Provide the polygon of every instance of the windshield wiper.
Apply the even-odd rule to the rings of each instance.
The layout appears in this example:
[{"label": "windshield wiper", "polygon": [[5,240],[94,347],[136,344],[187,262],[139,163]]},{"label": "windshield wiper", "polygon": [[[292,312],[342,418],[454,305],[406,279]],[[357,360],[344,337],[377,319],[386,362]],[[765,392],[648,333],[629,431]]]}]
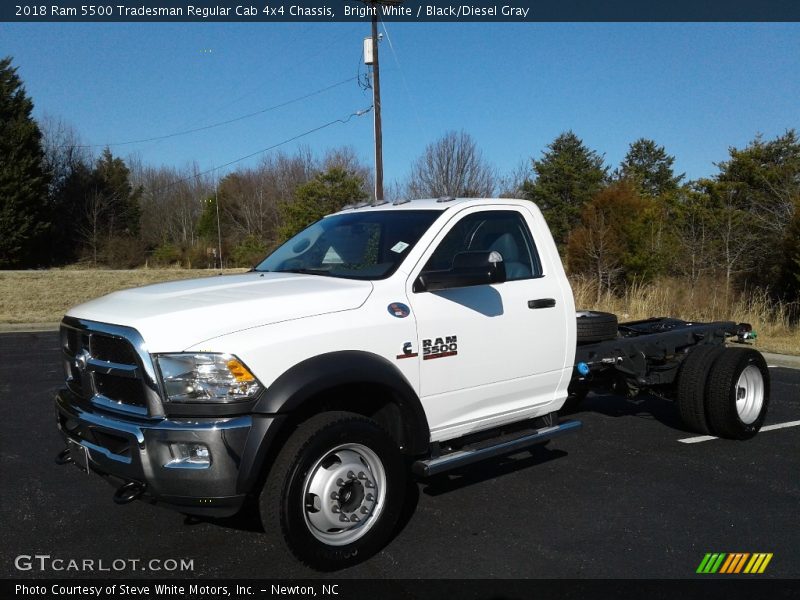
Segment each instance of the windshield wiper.
[{"label": "windshield wiper", "polygon": [[323,269],[303,268],[296,268],[292,269],[283,269],[277,272],[305,274],[313,275],[330,276],[331,274],[330,270]]}]

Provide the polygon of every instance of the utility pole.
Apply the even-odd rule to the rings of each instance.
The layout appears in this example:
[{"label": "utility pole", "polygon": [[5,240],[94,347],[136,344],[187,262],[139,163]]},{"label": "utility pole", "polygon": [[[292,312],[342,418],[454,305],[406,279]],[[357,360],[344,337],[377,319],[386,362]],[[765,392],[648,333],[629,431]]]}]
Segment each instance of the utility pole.
[{"label": "utility pole", "polygon": [[377,203],[384,199],[383,172],[382,133],[380,83],[378,16],[379,7],[383,6],[396,7],[402,4],[403,0],[362,0],[371,8],[371,38],[365,38],[364,50],[365,64],[372,66],[373,107],[374,119],[375,159],[375,197]]},{"label": "utility pole", "polygon": [[218,182],[215,175],[215,197],[216,216],[218,232],[218,253],[219,265],[221,271],[223,267],[222,258],[222,247],[221,228],[220,213],[218,199]]},{"label": "utility pole", "polygon": [[375,156],[375,196],[376,202],[382,201],[384,197],[383,190],[383,167],[382,144],[381,103],[380,90],[380,78],[378,46],[379,42],[378,37],[378,2],[373,1],[372,6],[373,10],[371,35],[373,67],[373,100],[374,122]]}]

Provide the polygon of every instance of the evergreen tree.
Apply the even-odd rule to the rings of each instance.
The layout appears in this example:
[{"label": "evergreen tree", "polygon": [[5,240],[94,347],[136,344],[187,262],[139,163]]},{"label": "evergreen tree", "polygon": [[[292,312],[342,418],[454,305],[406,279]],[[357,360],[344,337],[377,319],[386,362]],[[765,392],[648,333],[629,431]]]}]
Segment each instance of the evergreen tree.
[{"label": "evergreen tree", "polygon": [[293,201],[281,205],[281,212],[283,220],[280,230],[282,240],[288,239],[312,223],[326,215],[341,210],[345,205],[365,200],[366,195],[362,178],[340,167],[332,167],[326,171],[318,174],[315,178],[297,188]]},{"label": "evergreen tree", "polygon": [[50,176],[50,188],[48,202],[48,212],[51,216],[52,227],[48,240],[48,247],[58,248],[58,252],[47,252],[38,263],[41,266],[64,265],[75,261],[80,257],[81,247],[80,227],[83,201],[90,186],[94,160],[88,148],[81,141],[76,131],[62,120],[51,118],[45,118],[39,123],[42,131],[46,165]]},{"label": "evergreen tree", "polygon": [[11,66],[11,57],[0,59],[0,268],[33,266],[45,243],[50,226],[47,210],[49,179],[45,166],[41,132],[32,117],[33,103],[26,93],[16,68]]},{"label": "evergreen tree", "polygon": [[139,202],[142,192],[140,188],[134,189],[130,182],[130,171],[125,163],[121,158],[113,156],[110,149],[106,148],[97,162],[94,173],[96,189],[106,197],[109,209],[107,217],[107,232],[110,237],[116,235],[138,235],[139,231],[141,211]]},{"label": "evergreen tree", "polygon": [[570,231],[579,223],[582,208],[604,187],[607,181],[608,168],[604,166],[602,156],[586,147],[583,143],[571,130],[557,137],[544,152],[541,159],[532,161],[535,179],[524,183],[522,189],[524,197],[536,203],[542,211],[558,244],[565,245]]},{"label": "evergreen tree", "polygon": [[766,142],[759,135],[743,149],[730,148],[728,161],[719,164],[718,183],[728,189],[734,204],[747,215],[746,224],[750,231],[758,237],[758,243],[753,246],[749,259],[751,280],[762,285],[771,287],[781,295],[792,294],[795,289],[793,283],[800,272],[796,262],[789,258],[797,247],[795,223],[800,204],[800,140],[795,130],[789,130],[784,134]]},{"label": "evergreen tree", "polygon": [[673,165],[675,160],[674,156],[667,154],[663,146],[658,146],[653,140],[641,138],[631,144],[627,153],[620,167],[619,175],[623,178],[631,180],[642,195],[652,197],[662,197],[676,191],[685,175],[675,175]]},{"label": "evergreen tree", "polygon": [[136,237],[139,233],[141,211],[138,200],[142,194],[142,188],[134,189],[130,182],[130,172],[122,159],[114,156],[107,147],[96,163],[87,179],[84,172],[75,172],[76,200],[80,205],[77,231],[86,251],[96,264],[100,255],[106,250],[106,259],[114,262],[114,247],[120,239]]}]

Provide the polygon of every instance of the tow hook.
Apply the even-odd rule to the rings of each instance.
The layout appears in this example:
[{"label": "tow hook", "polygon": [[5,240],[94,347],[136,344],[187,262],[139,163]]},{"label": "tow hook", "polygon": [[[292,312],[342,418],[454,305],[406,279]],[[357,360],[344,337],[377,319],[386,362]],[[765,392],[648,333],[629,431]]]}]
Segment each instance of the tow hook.
[{"label": "tow hook", "polygon": [[145,492],[145,485],[134,481],[129,481],[118,488],[113,495],[113,501],[120,505],[129,503],[140,497]]},{"label": "tow hook", "polygon": [[58,453],[55,459],[56,464],[61,465],[72,463],[73,459],[70,452],[70,449],[67,447],[62,450],[62,451]]}]

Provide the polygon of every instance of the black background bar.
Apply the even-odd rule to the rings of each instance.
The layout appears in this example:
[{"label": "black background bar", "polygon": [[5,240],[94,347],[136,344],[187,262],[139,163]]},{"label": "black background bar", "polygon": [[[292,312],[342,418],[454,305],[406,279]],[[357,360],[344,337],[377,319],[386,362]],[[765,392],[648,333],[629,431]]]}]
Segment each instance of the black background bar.
[{"label": "black background bar", "polygon": [[[401,4],[402,10],[389,13],[379,12],[383,20],[398,22],[735,22],[785,22],[800,21],[800,0],[669,0],[658,2],[642,0],[523,0],[454,2],[407,0]],[[0,5],[0,21],[13,22],[326,22],[367,20],[372,16],[364,13],[366,4],[357,0],[261,0],[250,2],[226,0],[209,1],[141,0],[96,0],[55,0],[41,1],[4,0]],[[169,15],[170,8],[181,14]]]},{"label": "black background bar", "polygon": [[[168,580],[80,579],[58,580],[36,579],[3,580],[0,586],[0,597],[5,600],[31,598],[67,600],[97,598],[104,600],[117,598],[174,600],[263,599],[290,598],[300,600],[364,600],[371,597],[377,600],[542,600],[568,599],[583,600],[602,598],[645,598],[649,600],[701,598],[705,600],[781,600],[799,597],[800,587],[797,581],[769,579],[759,576],[725,576],[707,575],[691,580],[355,580],[332,576],[318,580]],[[158,592],[156,586],[171,586],[169,590]]]}]

